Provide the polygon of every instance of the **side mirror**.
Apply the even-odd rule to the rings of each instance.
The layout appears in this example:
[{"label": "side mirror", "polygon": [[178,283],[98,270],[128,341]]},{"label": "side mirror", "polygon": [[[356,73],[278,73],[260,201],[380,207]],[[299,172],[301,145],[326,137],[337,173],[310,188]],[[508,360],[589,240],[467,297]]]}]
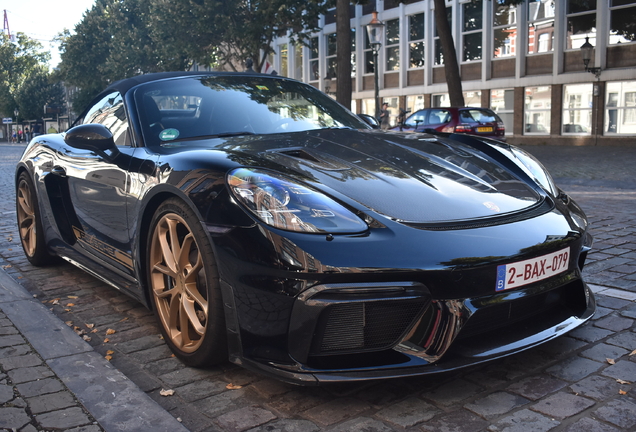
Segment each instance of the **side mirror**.
[{"label": "side mirror", "polygon": [[119,153],[112,134],[108,128],[100,124],[83,124],[72,128],[67,131],[64,137],[65,143],[72,147],[92,151],[105,157],[111,158]]},{"label": "side mirror", "polygon": [[357,114],[359,118],[360,118],[366,123],[374,129],[379,129],[380,127],[380,122],[374,117],[370,115],[366,114]]}]

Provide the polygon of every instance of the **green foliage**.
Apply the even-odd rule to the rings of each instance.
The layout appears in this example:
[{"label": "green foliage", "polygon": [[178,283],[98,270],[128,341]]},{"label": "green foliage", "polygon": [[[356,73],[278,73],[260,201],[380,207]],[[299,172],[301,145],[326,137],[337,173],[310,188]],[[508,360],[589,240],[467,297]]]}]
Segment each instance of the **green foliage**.
[{"label": "green foliage", "polygon": [[47,84],[39,88],[43,91],[49,92],[48,72],[45,65],[49,58],[49,54],[42,50],[41,44],[22,33],[18,33],[15,42],[11,42],[4,33],[0,37],[0,113],[11,116],[17,107],[20,112],[20,118],[36,118],[41,117],[43,104],[38,111],[41,115],[32,117],[32,113],[27,107],[27,101],[23,98],[34,98],[34,101],[38,101],[39,94],[33,94],[26,90],[31,86],[31,79],[37,76],[39,80],[42,76],[46,76]]},{"label": "green foliage", "polygon": [[54,81],[46,66],[42,65],[31,71],[24,83],[16,90],[16,97],[21,118],[32,120],[42,118],[44,105],[55,106],[63,106],[64,102],[64,90],[60,82]]}]

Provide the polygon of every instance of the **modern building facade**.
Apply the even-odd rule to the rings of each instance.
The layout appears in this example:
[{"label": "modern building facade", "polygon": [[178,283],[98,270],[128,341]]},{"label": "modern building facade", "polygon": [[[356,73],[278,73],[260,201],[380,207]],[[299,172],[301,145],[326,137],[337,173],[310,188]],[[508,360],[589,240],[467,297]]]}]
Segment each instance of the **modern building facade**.
[{"label": "modern building facade", "polygon": [[[636,0],[526,0],[517,5],[501,0],[446,0],[446,12],[453,34],[459,63],[466,106],[492,107],[505,121],[508,141],[512,143],[594,145],[633,143],[636,136]],[[353,112],[374,114],[374,62],[365,27],[374,9],[385,25],[383,43],[379,51],[378,63],[380,98],[389,105],[394,124],[400,108],[412,111],[426,107],[449,106],[443,53],[436,33],[433,0],[371,0],[367,5],[351,5],[351,23]],[[276,54],[270,59],[278,73],[307,82],[328,93],[335,93],[336,43],[335,11],[330,11],[320,22],[321,31],[312,38],[309,47],[291,45],[286,38],[279,38],[274,45]],[[594,47],[588,67],[600,69],[598,74],[586,72],[581,49],[586,42]]]}]

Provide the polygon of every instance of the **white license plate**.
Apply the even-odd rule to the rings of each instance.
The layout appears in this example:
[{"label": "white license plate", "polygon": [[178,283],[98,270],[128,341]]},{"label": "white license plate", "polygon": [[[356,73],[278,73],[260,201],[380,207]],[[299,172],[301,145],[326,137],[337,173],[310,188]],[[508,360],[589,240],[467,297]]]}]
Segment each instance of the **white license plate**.
[{"label": "white license plate", "polygon": [[570,254],[570,248],[568,247],[559,251],[528,260],[498,266],[497,273],[496,291],[501,291],[515,288],[539,281],[564,272],[568,270]]}]

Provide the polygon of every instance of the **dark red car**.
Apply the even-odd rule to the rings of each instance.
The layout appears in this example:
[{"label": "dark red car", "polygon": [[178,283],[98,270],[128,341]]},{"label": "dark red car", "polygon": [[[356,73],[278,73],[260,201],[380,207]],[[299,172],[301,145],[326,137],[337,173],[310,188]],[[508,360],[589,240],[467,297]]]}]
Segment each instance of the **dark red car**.
[{"label": "dark red car", "polygon": [[422,132],[426,129],[433,129],[439,132],[454,133],[462,133],[476,135],[505,141],[505,126],[501,118],[491,110],[486,108],[470,107],[445,107],[441,108],[428,108],[419,110],[408,117],[405,121],[401,130],[399,125],[391,129],[415,132]]}]

